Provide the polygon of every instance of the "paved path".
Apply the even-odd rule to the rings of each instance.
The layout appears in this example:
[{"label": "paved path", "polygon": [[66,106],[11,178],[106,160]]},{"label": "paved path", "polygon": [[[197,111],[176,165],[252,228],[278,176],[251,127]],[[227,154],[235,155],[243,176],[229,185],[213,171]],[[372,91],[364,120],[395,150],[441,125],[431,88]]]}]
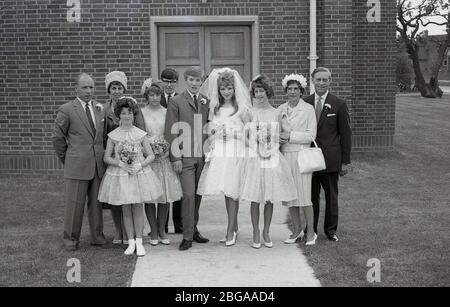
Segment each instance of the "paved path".
[{"label": "paved path", "polygon": [[155,247],[146,244],[147,256],[138,259],[131,286],[136,287],[146,286],[151,287],[233,287],[263,287],[276,286],[283,287],[320,286],[319,281],[315,278],[313,270],[308,264],[300,249],[295,245],[287,245],[282,243],[289,235],[289,231],[285,222],[287,210],[280,205],[275,206],[274,215],[271,231],[271,236],[275,247],[271,249],[264,247],[258,250],[251,248],[252,236],[252,230],[248,203],[241,203],[239,217],[240,233],[237,244],[232,247],[227,247],[218,241],[226,234],[226,212],[223,198],[213,197],[204,198],[200,213],[199,231],[212,241],[207,244],[198,244],[194,242],[193,248],[185,252],[178,251],[178,246],[182,239],[181,235],[168,235],[173,243],[169,246],[159,245]]}]

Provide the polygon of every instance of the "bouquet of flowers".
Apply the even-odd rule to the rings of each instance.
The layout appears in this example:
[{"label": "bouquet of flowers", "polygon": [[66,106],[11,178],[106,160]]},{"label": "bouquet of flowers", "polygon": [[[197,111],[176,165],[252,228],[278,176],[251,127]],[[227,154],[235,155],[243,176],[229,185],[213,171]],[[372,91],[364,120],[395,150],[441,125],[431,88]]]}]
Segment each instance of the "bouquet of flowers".
[{"label": "bouquet of flowers", "polygon": [[221,138],[225,140],[226,139],[227,129],[225,124],[223,123],[218,123],[214,124],[211,130],[211,134],[215,136],[217,138]]},{"label": "bouquet of flowers", "polygon": [[154,137],[150,137],[150,144],[152,148],[156,160],[163,158],[168,153],[169,149],[169,143],[165,140],[163,136],[152,136]]},{"label": "bouquet of flowers", "polygon": [[272,143],[271,126],[269,123],[261,122],[257,122],[256,125],[256,139],[258,147],[258,152],[262,158],[270,158],[272,151]]},{"label": "bouquet of flowers", "polygon": [[118,147],[119,157],[120,161],[129,165],[131,165],[135,163],[138,156],[138,145],[134,143],[128,141],[124,141],[119,143]]}]

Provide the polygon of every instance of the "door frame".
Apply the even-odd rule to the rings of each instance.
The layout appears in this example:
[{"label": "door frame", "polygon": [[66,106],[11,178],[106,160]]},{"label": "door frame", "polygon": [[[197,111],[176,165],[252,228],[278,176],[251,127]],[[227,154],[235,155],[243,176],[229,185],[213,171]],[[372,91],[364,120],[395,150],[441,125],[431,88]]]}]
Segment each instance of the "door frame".
[{"label": "door frame", "polygon": [[194,26],[208,26],[212,25],[221,26],[231,26],[235,25],[246,26],[251,26],[251,44],[252,48],[251,61],[251,71],[252,73],[251,78],[259,74],[260,68],[260,56],[259,21],[258,16],[150,16],[150,35],[151,57],[151,73],[153,79],[159,79],[159,59],[158,36],[158,27],[163,26],[181,26],[185,25]]}]

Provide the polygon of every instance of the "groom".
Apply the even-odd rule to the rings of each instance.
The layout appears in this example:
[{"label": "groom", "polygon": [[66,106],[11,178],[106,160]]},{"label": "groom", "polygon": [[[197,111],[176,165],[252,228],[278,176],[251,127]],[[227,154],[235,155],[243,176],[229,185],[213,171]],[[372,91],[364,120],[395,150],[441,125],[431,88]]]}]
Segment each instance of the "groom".
[{"label": "groom", "polygon": [[67,251],[74,251],[78,249],[85,205],[87,199],[88,217],[91,235],[91,245],[100,246],[107,243],[103,233],[103,222],[102,209],[97,200],[100,183],[105,170],[103,159],[103,141],[104,112],[97,109],[93,100],[94,88],[94,80],[87,74],[82,74],[77,77],[76,99],[63,105],[59,108],[55,122],[52,139],[55,151],[64,167],[64,177],[66,181],[66,208],[64,228],[64,243]]},{"label": "groom", "polygon": [[184,251],[192,247],[192,241],[199,243],[206,243],[210,241],[203,237],[200,233],[197,228],[199,217],[199,209],[202,197],[196,194],[199,180],[204,164],[204,160],[203,145],[207,138],[207,135],[203,133],[203,128],[207,122],[209,110],[209,100],[199,92],[203,80],[204,74],[203,70],[199,67],[190,67],[185,71],[184,76],[186,87],[185,91],[179,95],[172,98],[168,103],[165,126],[165,138],[171,144],[170,153],[170,158],[175,172],[179,174],[183,192],[183,196],[181,205],[183,226],[183,240],[178,249]]}]

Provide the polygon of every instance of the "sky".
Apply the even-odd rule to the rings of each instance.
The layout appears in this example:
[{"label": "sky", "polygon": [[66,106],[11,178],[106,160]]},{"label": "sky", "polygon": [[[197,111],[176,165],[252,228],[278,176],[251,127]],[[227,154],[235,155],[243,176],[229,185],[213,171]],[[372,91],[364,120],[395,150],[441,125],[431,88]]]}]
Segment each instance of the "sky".
[{"label": "sky", "polygon": [[[444,26],[430,25],[425,28],[421,28],[420,32],[421,32],[426,29],[427,30],[429,31],[429,35],[435,35],[446,34],[446,27]],[[431,21],[441,22],[442,20],[442,18],[437,17],[432,17],[428,19]],[[411,0],[409,1],[413,3],[413,5],[416,5],[422,2],[421,0]]]}]

